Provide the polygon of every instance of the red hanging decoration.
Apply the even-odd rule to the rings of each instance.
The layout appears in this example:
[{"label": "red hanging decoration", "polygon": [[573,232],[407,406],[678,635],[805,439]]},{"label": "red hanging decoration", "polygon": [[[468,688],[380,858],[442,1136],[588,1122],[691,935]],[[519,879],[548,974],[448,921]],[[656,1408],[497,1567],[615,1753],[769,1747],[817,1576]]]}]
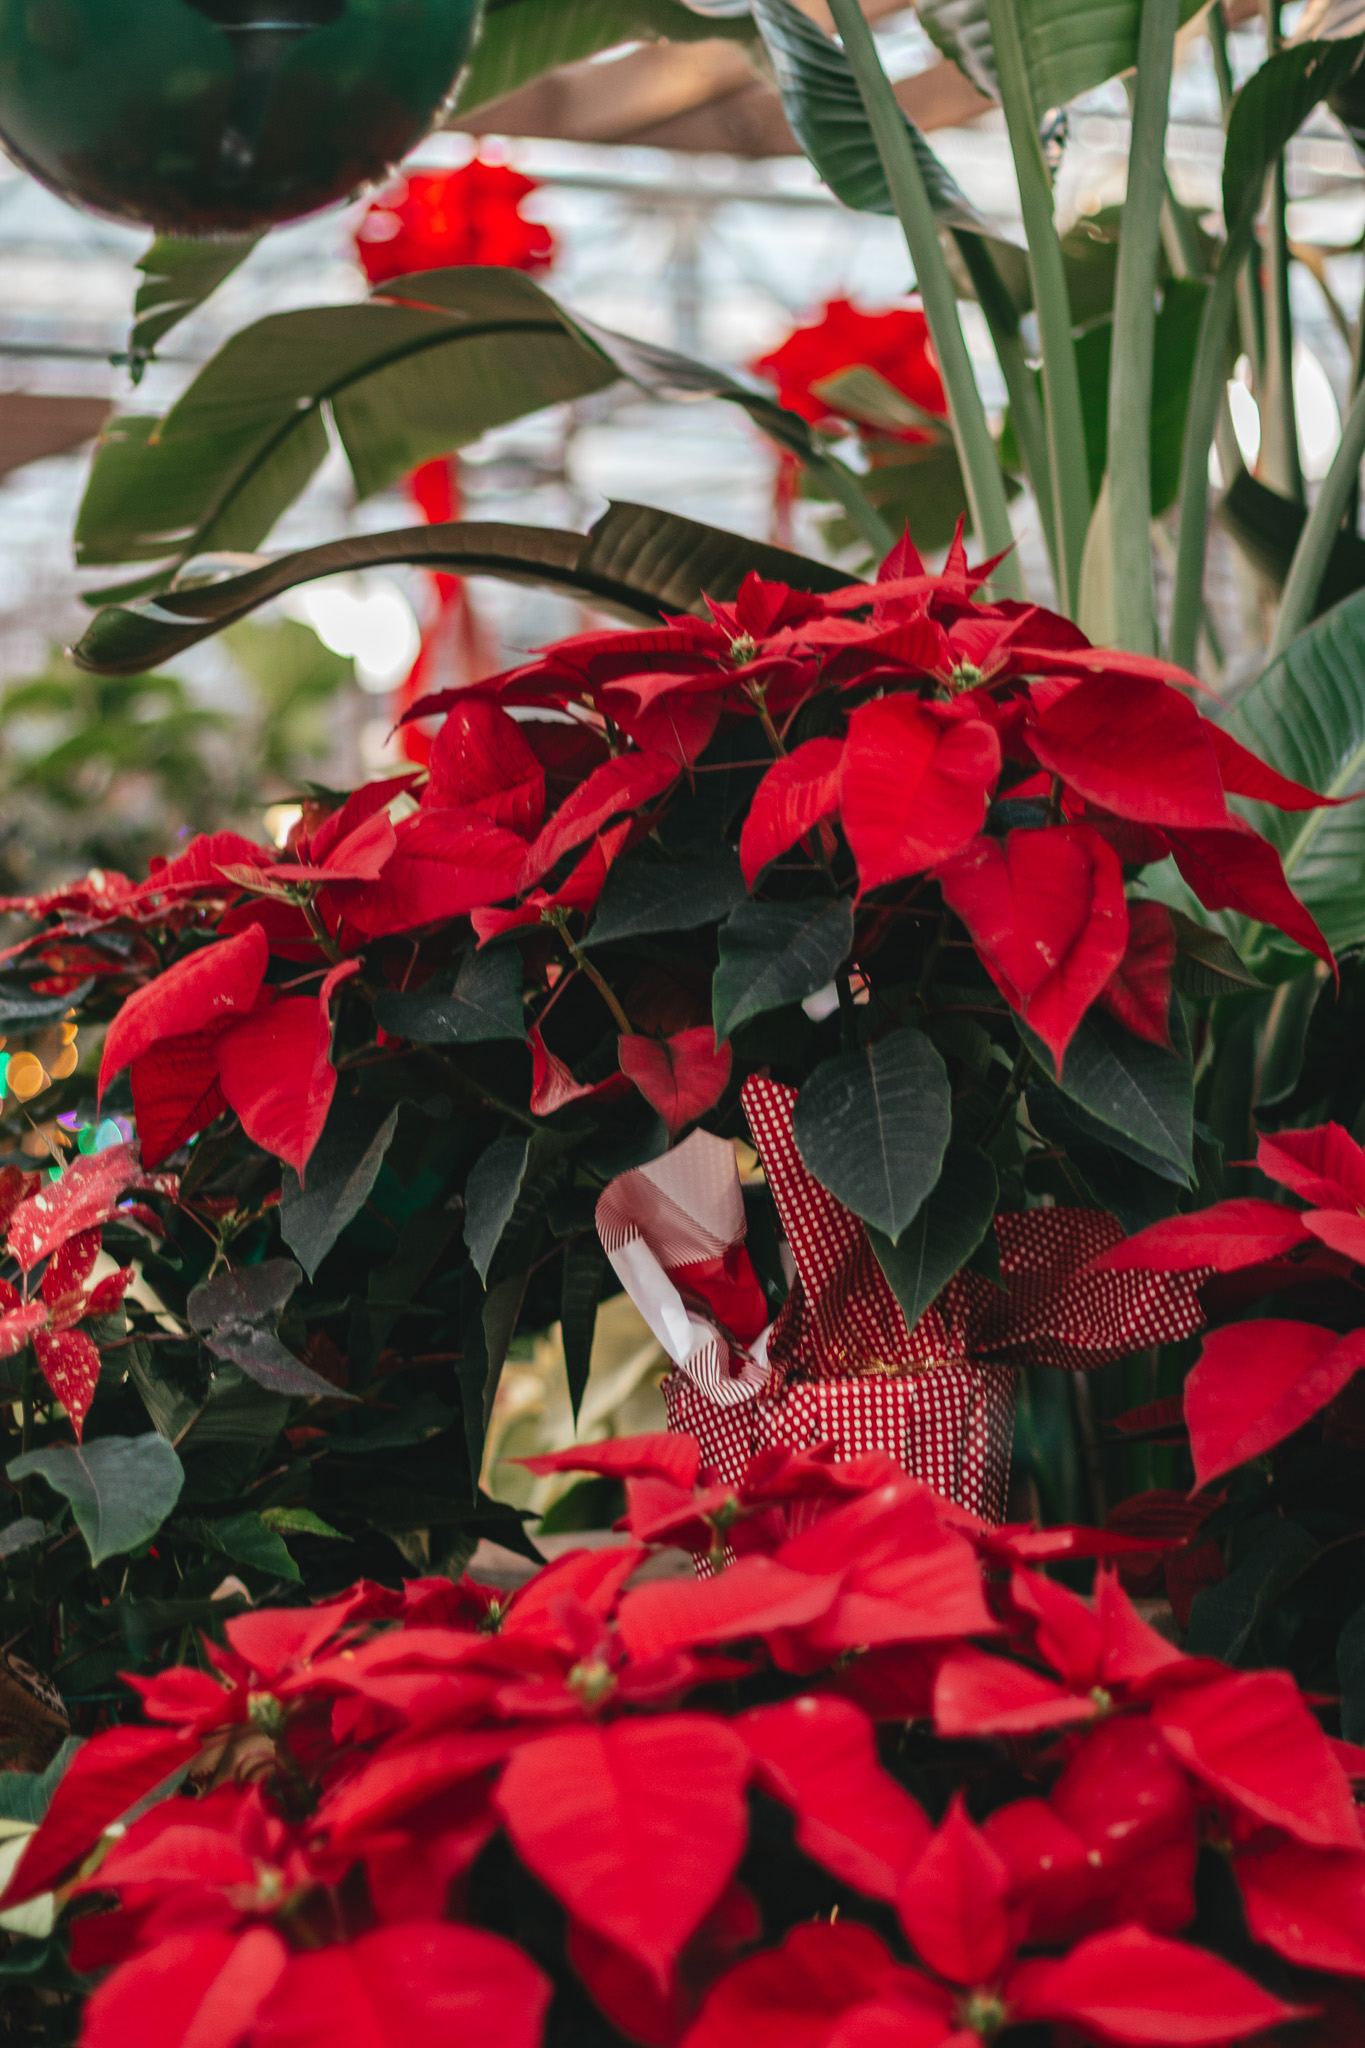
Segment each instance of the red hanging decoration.
[{"label": "red hanging decoration", "polygon": [[[861,425],[857,411],[830,385],[847,372],[867,368],[921,412],[946,421],[948,406],[924,313],[917,303],[879,313],[863,312],[847,299],[829,301],[817,321],[799,327],[777,348],[754,362],[753,370],[777,385],[780,402],[817,427],[830,428],[850,422]],[[914,443],[933,439],[930,431],[908,424],[896,429],[878,422],[878,436]]]},{"label": "red hanging decoration", "polygon": [[554,240],[548,226],[522,217],[521,204],[539,189],[537,182],[510,168],[476,156],[462,168],[445,172],[413,172],[385,190],[368,210],[355,233],[358,256],[372,285],[433,268],[492,265],[532,272],[548,269],[554,258]]},{"label": "red hanging decoration", "polygon": [[[937,438],[932,428],[909,423],[893,424],[879,406],[875,422],[859,410],[858,397],[871,398],[846,381],[850,372],[869,371],[928,419],[947,421],[948,407],[924,313],[917,302],[879,313],[864,312],[847,299],[831,300],[817,319],[796,328],[782,344],[750,365],[754,372],[776,385],[780,402],[817,428],[831,430],[854,426],[862,438],[921,445]],[[780,450],[774,479],[772,538],[781,545],[794,545],[793,513],[801,494],[803,464],[787,450]]]},{"label": "red hanging decoration", "polygon": [[[477,155],[463,167],[445,172],[414,172],[388,188],[367,211],[355,233],[357,255],[372,286],[431,269],[489,265],[534,272],[550,267],[556,248],[548,226],[522,217],[521,206],[539,187],[534,179]],[[419,654],[392,702],[399,718],[424,694],[479,679],[497,667],[496,649],[487,644],[460,577],[435,571],[431,578],[437,603],[424,625]],[[407,479],[407,491],[429,525],[458,521],[463,511],[458,455],[452,454],[422,463]],[[415,722],[402,727],[400,743],[405,760],[424,767],[430,755],[431,736]]]}]

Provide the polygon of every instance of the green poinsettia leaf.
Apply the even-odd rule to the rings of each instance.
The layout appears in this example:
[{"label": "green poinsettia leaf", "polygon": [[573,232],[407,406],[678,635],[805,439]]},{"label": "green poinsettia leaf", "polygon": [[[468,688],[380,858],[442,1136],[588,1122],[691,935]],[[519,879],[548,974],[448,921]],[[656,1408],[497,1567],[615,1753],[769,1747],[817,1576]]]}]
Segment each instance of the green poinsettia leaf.
[{"label": "green poinsettia leaf", "polygon": [[897,1243],[871,1224],[867,1229],[873,1250],[911,1329],[956,1272],[970,1259],[991,1228],[1000,1190],[994,1164],[976,1147],[961,1140],[951,1140],[944,1156],[941,1175]]},{"label": "green poinsettia leaf", "polygon": [[5,1469],[13,1482],[35,1474],[70,1501],[77,1525],[87,1543],[93,1565],[136,1549],[155,1535],[180,1498],[185,1472],[174,1448],[154,1432],[135,1437],[109,1436],[78,1446],[52,1444],[13,1459]]},{"label": "green poinsettia leaf", "polygon": [[794,1111],[794,1133],[803,1164],[831,1193],[896,1245],[939,1180],[951,1132],[951,1095],[946,1066],[929,1039],[921,1032],[900,1028],[861,1051],[842,1053],[820,1063],[802,1089]]},{"label": "green poinsettia leaf", "polygon": [[742,902],[719,930],[719,963],[713,979],[713,1020],[718,1044],[750,1018],[811,996],[826,987],[849,953],[853,941],[854,919],[852,904],[846,899],[818,899],[798,904]]}]

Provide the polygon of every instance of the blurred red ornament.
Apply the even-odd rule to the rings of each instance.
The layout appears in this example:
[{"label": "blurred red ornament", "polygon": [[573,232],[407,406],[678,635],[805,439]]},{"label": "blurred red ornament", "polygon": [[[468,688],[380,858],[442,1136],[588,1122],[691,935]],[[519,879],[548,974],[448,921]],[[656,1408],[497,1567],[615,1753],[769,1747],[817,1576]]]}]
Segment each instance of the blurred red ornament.
[{"label": "blurred red ornament", "polygon": [[[431,269],[462,266],[496,266],[531,272],[549,268],[556,250],[549,228],[521,216],[521,205],[539,188],[536,180],[477,156],[460,169],[437,173],[414,173],[390,186],[367,211],[355,233],[357,255],[372,285]],[[424,623],[421,648],[411,671],[394,695],[396,717],[431,690],[474,680],[498,667],[495,651],[487,646],[461,578],[438,571],[431,578],[437,598],[436,610]],[[428,524],[452,522],[463,515],[458,456],[437,457],[416,468],[406,482],[409,493]],[[430,734],[416,724],[404,726],[400,743],[404,759],[425,766],[430,750]]]},{"label": "blurred red ornament", "polygon": [[[432,690],[456,687],[497,671],[499,649],[490,644],[471,605],[464,578],[437,570],[429,575],[437,603],[423,624],[420,648],[409,674],[396,690],[391,704],[396,720]],[[429,525],[458,521],[464,515],[458,457],[437,457],[417,467],[406,479],[405,489]],[[423,724],[411,723],[402,726],[398,740],[403,760],[425,767],[430,757],[431,733]]]},{"label": "blurred red ornament", "polygon": [[[917,303],[880,313],[863,312],[847,299],[832,300],[815,322],[796,328],[783,344],[752,364],[755,371],[777,385],[780,402],[815,426],[830,426],[850,419],[869,427],[860,405],[841,403],[841,394],[826,387],[846,373],[858,369],[870,370],[919,411],[946,420],[948,408],[924,313]],[[930,433],[914,425],[893,426],[879,418],[874,427],[879,436],[918,443],[932,438]]]},{"label": "blurred red ornament", "polygon": [[368,210],[356,231],[357,254],[372,285],[430,269],[470,265],[493,265],[531,272],[546,269],[554,258],[554,240],[547,226],[522,217],[521,206],[538,188],[537,182],[505,166],[476,157],[460,169],[436,173],[414,172],[386,190]]}]

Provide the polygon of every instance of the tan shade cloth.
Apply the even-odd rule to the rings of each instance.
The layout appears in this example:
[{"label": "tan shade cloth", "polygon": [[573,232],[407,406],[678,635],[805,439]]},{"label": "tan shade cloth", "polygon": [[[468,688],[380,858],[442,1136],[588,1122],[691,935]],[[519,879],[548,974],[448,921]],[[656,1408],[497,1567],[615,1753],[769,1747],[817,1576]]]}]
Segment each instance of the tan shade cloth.
[{"label": "tan shade cloth", "polygon": [[99,434],[113,407],[104,398],[23,393],[0,394],[0,477],[31,462],[75,450]]}]

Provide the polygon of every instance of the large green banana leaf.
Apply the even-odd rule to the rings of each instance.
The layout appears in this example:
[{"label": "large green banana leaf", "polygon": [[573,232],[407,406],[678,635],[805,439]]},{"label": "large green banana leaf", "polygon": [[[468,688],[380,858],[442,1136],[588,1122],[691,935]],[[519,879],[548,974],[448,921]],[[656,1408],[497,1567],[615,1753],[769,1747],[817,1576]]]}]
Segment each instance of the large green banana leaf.
[{"label": "large green banana leaf", "polygon": [[[1358,796],[1365,788],[1365,592],[1357,592],[1318,619],[1246,690],[1227,723],[1236,736],[1280,771],[1336,798]],[[1337,949],[1365,943],[1365,803],[1350,802],[1334,809],[1291,814],[1264,805],[1244,806],[1251,823],[1280,851],[1288,877]]]},{"label": "large green banana leaf", "polygon": [[81,566],[157,563],[154,575],[95,596],[120,598],[163,586],[192,555],[256,548],[329,452],[329,421],[349,461],[360,496],[383,489],[420,461],[469,443],[490,428],[628,379],[658,397],[681,401],[720,397],[742,407],[776,441],[816,466],[825,460],[807,425],[759,384],[573,318],[537,284],[514,270],[475,267],[431,272],[400,281],[403,298],[379,295],[361,304],[304,309],[268,317],[235,335],[202,370],[166,417],[122,416],[113,422],[98,447],[75,533]]},{"label": "large green banana leaf", "polygon": [[[1019,23],[1033,101],[1038,117],[1132,68],[1136,64],[1142,0],[1013,0]],[[917,11],[926,31],[944,55],[953,60],[982,92],[999,99],[986,0],[918,0]],[[1204,0],[1181,0],[1181,21],[1192,18]]]},{"label": "large green banana leaf", "polygon": [[80,667],[99,673],[125,675],[149,670],[240,619],[289,588],[333,574],[399,563],[448,572],[478,574],[565,591],[630,620],[656,622],[661,614],[703,611],[706,595],[728,602],[749,572],[816,592],[844,586],[851,580],[845,571],[656,509],[615,502],[586,536],[542,527],[463,522],[351,537],[261,562],[239,573],[174,589],[154,599],[109,606],[99,613],[72,654]]}]

